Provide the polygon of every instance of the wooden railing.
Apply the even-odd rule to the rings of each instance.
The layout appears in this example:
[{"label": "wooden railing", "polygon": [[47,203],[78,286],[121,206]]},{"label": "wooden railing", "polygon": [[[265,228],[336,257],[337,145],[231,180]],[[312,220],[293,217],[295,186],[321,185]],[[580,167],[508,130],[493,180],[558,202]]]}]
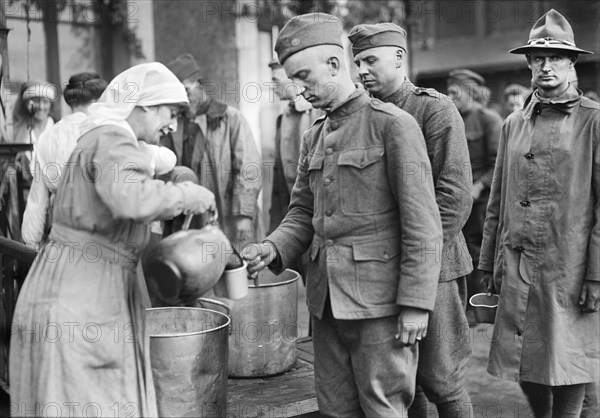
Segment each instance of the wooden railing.
[{"label": "wooden railing", "polygon": [[13,314],[18,294],[21,287],[31,265],[37,254],[36,251],[18,242],[0,236],[0,270],[1,274],[0,291],[0,388],[7,393],[9,392],[8,379],[8,360]]}]

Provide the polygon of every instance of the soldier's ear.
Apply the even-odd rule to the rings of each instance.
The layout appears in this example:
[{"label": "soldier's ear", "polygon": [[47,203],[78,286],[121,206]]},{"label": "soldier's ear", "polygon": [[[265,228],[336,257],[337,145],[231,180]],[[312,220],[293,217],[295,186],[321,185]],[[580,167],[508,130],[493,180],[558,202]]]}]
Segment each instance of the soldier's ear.
[{"label": "soldier's ear", "polygon": [[337,75],[340,69],[340,62],[338,58],[338,57],[333,56],[328,59],[328,63],[330,67],[330,71],[331,75]]},{"label": "soldier's ear", "polygon": [[396,68],[400,68],[402,67],[403,59],[405,53],[404,49],[400,48],[399,47],[396,51]]}]

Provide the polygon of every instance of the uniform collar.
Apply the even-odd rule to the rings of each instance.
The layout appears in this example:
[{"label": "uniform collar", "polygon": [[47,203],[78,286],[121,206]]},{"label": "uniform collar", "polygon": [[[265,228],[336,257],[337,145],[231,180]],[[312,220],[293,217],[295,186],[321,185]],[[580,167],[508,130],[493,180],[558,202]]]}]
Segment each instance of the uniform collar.
[{"label": "uniform collar", "polygon": [[406,95],[408,93],[413,93],[418,89],[409,79],[405,77],[403,82],[399,89],[387,96],[381,99],[382,101],[387,102],[394,102]]},{"label": "uniform collar", "polygon": [[572,113],[576,105],[578,105],[583,95],[582,91],[578,90],[571,83],[568,88],[557,98],[549,99],[543,98],[539,96],[536,89],[527,99],[524,106],[523,119],[529,119],[537,112],[540,107],[551,107],[568,114]]},{"label": "uniform collar", "polygon": [[340,119],[345,117],[357,111],[364,106],[364,104],[370,100],[369,96],[362,85],[356,85],[356,90],[344,101],[338,104],[331,109],[327,113],[327,117],[331,119]]}]

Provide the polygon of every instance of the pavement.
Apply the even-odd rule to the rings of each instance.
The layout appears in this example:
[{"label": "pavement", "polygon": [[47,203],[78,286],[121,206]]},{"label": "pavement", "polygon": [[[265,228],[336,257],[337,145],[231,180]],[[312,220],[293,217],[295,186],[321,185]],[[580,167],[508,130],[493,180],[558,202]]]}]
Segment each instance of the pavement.
[{"label": "pavement", "polygon": [[[479,324],[470,328],[470,337],[473,353],[468,366],[467,379],[467,390],[470,394],[473,405],[473,418],[534,418],[533,414],[523,393],[517,383],[497,378],[490,375],[486,371],[491,340],[493,332],[493,325],[487,324]],[[299,287],[298,318],[299,336],[308,336],[308,329],[309,316],[306,304],[306,296],[305,289],[300,283]],[[428,417],[438,417],[435,405],[431,404],[428,410]]]}]

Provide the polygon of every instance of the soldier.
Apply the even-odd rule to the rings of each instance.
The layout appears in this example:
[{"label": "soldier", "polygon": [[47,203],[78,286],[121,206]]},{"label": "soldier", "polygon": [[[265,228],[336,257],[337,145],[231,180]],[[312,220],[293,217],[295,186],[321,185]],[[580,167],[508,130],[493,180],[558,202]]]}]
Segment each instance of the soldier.
[{"label": "soldier", "polygon": [[310,259],[307,271],[307,300],[313,326],[316,391],[320,412],[327,416],[405,416],[414,394],[418,349],[415,343],[426,335],[429,312],[433,309],[440,268],[442,230],[424,141],[418,125],[410,115],[394,106],[370,98],[364,88],[355,86],[346,67],[341,38],[342,26],[338,19],[330,15],[317,13],[294,17],[284,26],[274,48],[288,76],[302,88],[302,95],[315,107],[328,112],[304,134],[297,179],[292,192],[289,210],[280,226],[262,243],[247,247],[244,252],[251,274],[267,266],[278,272],[310,247]]},{"label": "soldier", "polygon": [[216,196],[219,219],[226,235],[238,249],[247,243],[262,238],[262,217],[258,202],[258,196],[262,187],[261,158],[248,123],[240,111],[211,97],[206,93],[198,65],[191,54],[183,54],[166,65],[185,86],[190,102],[190,112],[179,118],[177,131],[162,138],[162,144],[174,151],[178,157],[177,164],[191,168],[197,176],[200,184],[212,191]]},{"label": "soldier", "polygon": [[[477,268],[481,248],[482,234],[485,214],[494,167],[502,123],[502,119],[496,112],[484,107],[474,99],[486,81],[482,76],[470,70],[464,69],[450,71],[448,82],[448,95],[454,102],[463,119],[470,157],[473,181],[472,193],[473,205],[471,213],[463,230],[469,251],[473,261],[473,266]],[[469,297],[478,292],[482,273],[475,269],[469,276],[467,283]]]},{"label": "soldier", "polygon": [[591,53],[576,47],[572,28],[561,14],[552,9],[539,19],[531,30],[528,43],[509,52],[525,55],[536,86],[534,93],[527,98],[523,109],[511,114],[504,123],[487,211],[479,269],[485,272],[483,284],[488,291],[498,290],[500,298],[490,353],[488,370],[493,376],[519,381],[536,417],[580,417],[586,384],[600,381],[600,135],[600,104],[587,99],[569,82],[568,75],[579,55]]},{"label": "soldier", "polygon": [[[444,239],[441,274],[439,279],[435,307],[429,319],[428,336],[419,343],[419,364],[417,372],[417,383],[431,401],[435,403],[440,417],[470,416],[472,411],[470,398],[464,387],[466,368],[471,352],[468,334],[469,327],[465,313],[467,292],[466,277],[473,268],[462,231],[471,210],[472,202],[471,194],[472,178],[467,144],[462,118],[450,99],[434,90],[416,87],[406,76],[406,31],[393,23],[376,24],[355,26],[349,33],[355,63],[362,82],[372,95],[386,102],[392,103],[412,115],[420,126],[424,136],[432,169],[436,197],[442,221]],[[410,415],[424,416],[427,404],[418,391]]]}]

